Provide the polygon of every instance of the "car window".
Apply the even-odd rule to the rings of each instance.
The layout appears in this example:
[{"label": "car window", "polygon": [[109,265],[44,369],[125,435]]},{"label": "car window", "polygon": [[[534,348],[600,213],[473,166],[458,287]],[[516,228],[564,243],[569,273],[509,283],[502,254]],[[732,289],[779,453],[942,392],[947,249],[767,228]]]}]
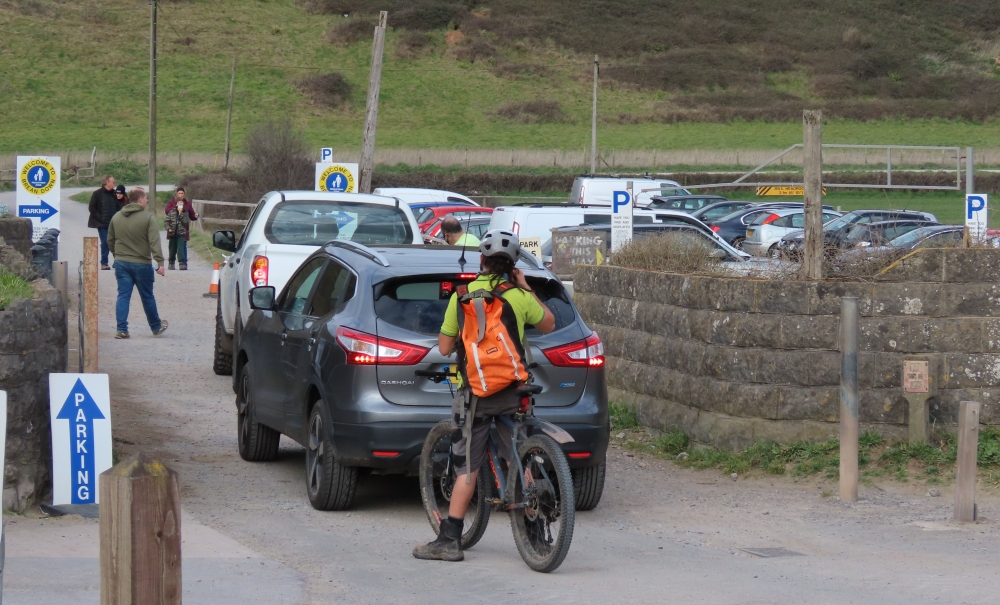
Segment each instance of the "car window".
[{"label": "car window", "polygon": [[316,317],[322,317],[337,309],[339,305],[353,297],[355,278],[351,271],[337,262],[330,260],[326,269],[319,278],[317,285],[310,304],[311,309],[308,315]]},{"label": "car window", "polygon": [[822,218],[822,222],[827,223],[839,217],[837,216],[839,215],[828,213],[823,213]]},{"label": "car window", "polygon": [[415,220],[419,223],[423,223],[432,219],[435,215],[432,209],[428,208],[423,210]]},{"label": "car window", "polygon": [[700,217],[703,221],[710,221],[721,217],[732,212],[735,208],[731,206],[722,206],[710,209],[704,212]]},{"label": "car window", "polygon": [[929,248],[954,247],[963,240],[963,232],[959,231],[952,231],[933,235],[920,242],[919,247],[925,247]]},{"label": "car window", "polygon": [[257,206],[253,210],[241,234],[237,243],[237,249],[241,249],[244,242],[245,242],[247,235],[260,211],[265,204],[265,200],[261,199]]},{"label": "car window", "polygon": [[790,227],[800,229],[804,228],[805,217],[804,213],[798,213],[788,216],[789,220],[790,218],[789,225]]},{"label": "car window", "polygon": [[282,302],[280,306],[281,312],[299,315],[305,314],[309,295],[325,262],[323,258],[314,258],[302,267],[289,282]]},{"label": "car window", "polygon": [[786,216],[775,220],[768,224],[776,227],[787,228],[791,226],[791,216]]},{"label": "car window", "polygon": [[393,206],[355,202],[331,201],[290,201],[277,204],[265,224],[265,236],[271,243],[282,244],[321,245],[332,240],[348,240],[366,245],[379,244],[407,244],[413,242],[413,235],[405,212],[400,208]]}]

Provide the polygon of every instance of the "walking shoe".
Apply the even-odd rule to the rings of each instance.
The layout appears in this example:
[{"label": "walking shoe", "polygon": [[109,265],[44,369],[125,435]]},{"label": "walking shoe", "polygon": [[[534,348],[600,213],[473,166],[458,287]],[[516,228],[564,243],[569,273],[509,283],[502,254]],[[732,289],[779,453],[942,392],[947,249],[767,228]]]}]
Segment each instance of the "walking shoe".
[{"label": "walking shoe", "polygon": [[188,269],[187,264],[188,263],[180,263],[179,266],[179,270],[186,270]]},{"label": "walking shoe", "polygon": [[127,339],[130,337],[129,333],[125,332],[117,332],[115,336],[115,339]]},{"label": "walking shoe", "polygon": [[158,330],[153,332],[153,336],[158,336],[162,334],[166,331],[168,327],[168,323],[167,320],[161,320],[161,328]]},{"label": "walking shoe", "polygon": [[175,263],[171,262],[168,265],[168,269],[173,270],[175,269]]},{"label": "walking shoe", "polygon": [[102,264],[101,266],[101,270],[110,270],[110,266],[106,264]]},{"label": "walking shoe", "polygon": [[456,519],[447,518],[441,522],[440,533],[437,539],[425,545],[415,547],[412,554],[416,559],[456,562],[464,560],[464,555],[460,543],[463,521]]}]

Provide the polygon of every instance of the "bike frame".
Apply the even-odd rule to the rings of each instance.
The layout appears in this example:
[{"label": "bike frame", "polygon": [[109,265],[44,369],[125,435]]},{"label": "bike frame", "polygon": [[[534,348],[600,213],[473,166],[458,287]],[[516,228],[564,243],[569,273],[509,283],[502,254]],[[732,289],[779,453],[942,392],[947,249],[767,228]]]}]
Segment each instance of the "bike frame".
[{"label": "bike frame", "polygon": [[[491,470],[494,480],[494,485],[498,492],[497,496],[501,504],[497,509],[504,510],[510,510],[524,507],[526,503],[510,503],[506,501],[507,488],[506,479],[500,469],[502,469],[498,448],[494,442],[491,430],[487,435],[487,449]],[[518,437],[523,423],[516,422],[505,416],[498,416],[496,419],[512,430],[511,446],[512,456],[518,468],[518,478],[523,477],[524,470],[517,452]]]}]

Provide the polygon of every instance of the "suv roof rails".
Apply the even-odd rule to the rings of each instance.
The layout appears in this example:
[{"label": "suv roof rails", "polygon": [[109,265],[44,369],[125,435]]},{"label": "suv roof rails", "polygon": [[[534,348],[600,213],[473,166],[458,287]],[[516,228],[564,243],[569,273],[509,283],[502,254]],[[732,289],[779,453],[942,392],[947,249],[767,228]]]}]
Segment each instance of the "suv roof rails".
[{"label": "suv roof rails", "polygon": [[389,267],[389,262],[384,256],[374,251],[363,245],[347,240],[331,240],[324,245],[331,246],[347,250],[354,252],[379,264],[384,267]]}]

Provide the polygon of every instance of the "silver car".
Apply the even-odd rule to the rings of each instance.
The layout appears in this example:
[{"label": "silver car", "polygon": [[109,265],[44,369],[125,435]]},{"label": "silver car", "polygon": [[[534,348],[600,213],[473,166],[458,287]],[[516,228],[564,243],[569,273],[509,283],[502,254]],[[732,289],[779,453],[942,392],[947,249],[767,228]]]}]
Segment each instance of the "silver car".
[{"label": "silver car", "polygon": [[[743,248],[746,252],[759,256],[768,255],[778,257],[778,242],[786,235],[791,232],[804,229],[804,208],[790,208],[786,209],[776,208],[770,212],[761,214],[747,227],[746,238],[743,243]],[[841,213],[824,209],[822,213],[822,220],[824,224],[841,216]]]}]

